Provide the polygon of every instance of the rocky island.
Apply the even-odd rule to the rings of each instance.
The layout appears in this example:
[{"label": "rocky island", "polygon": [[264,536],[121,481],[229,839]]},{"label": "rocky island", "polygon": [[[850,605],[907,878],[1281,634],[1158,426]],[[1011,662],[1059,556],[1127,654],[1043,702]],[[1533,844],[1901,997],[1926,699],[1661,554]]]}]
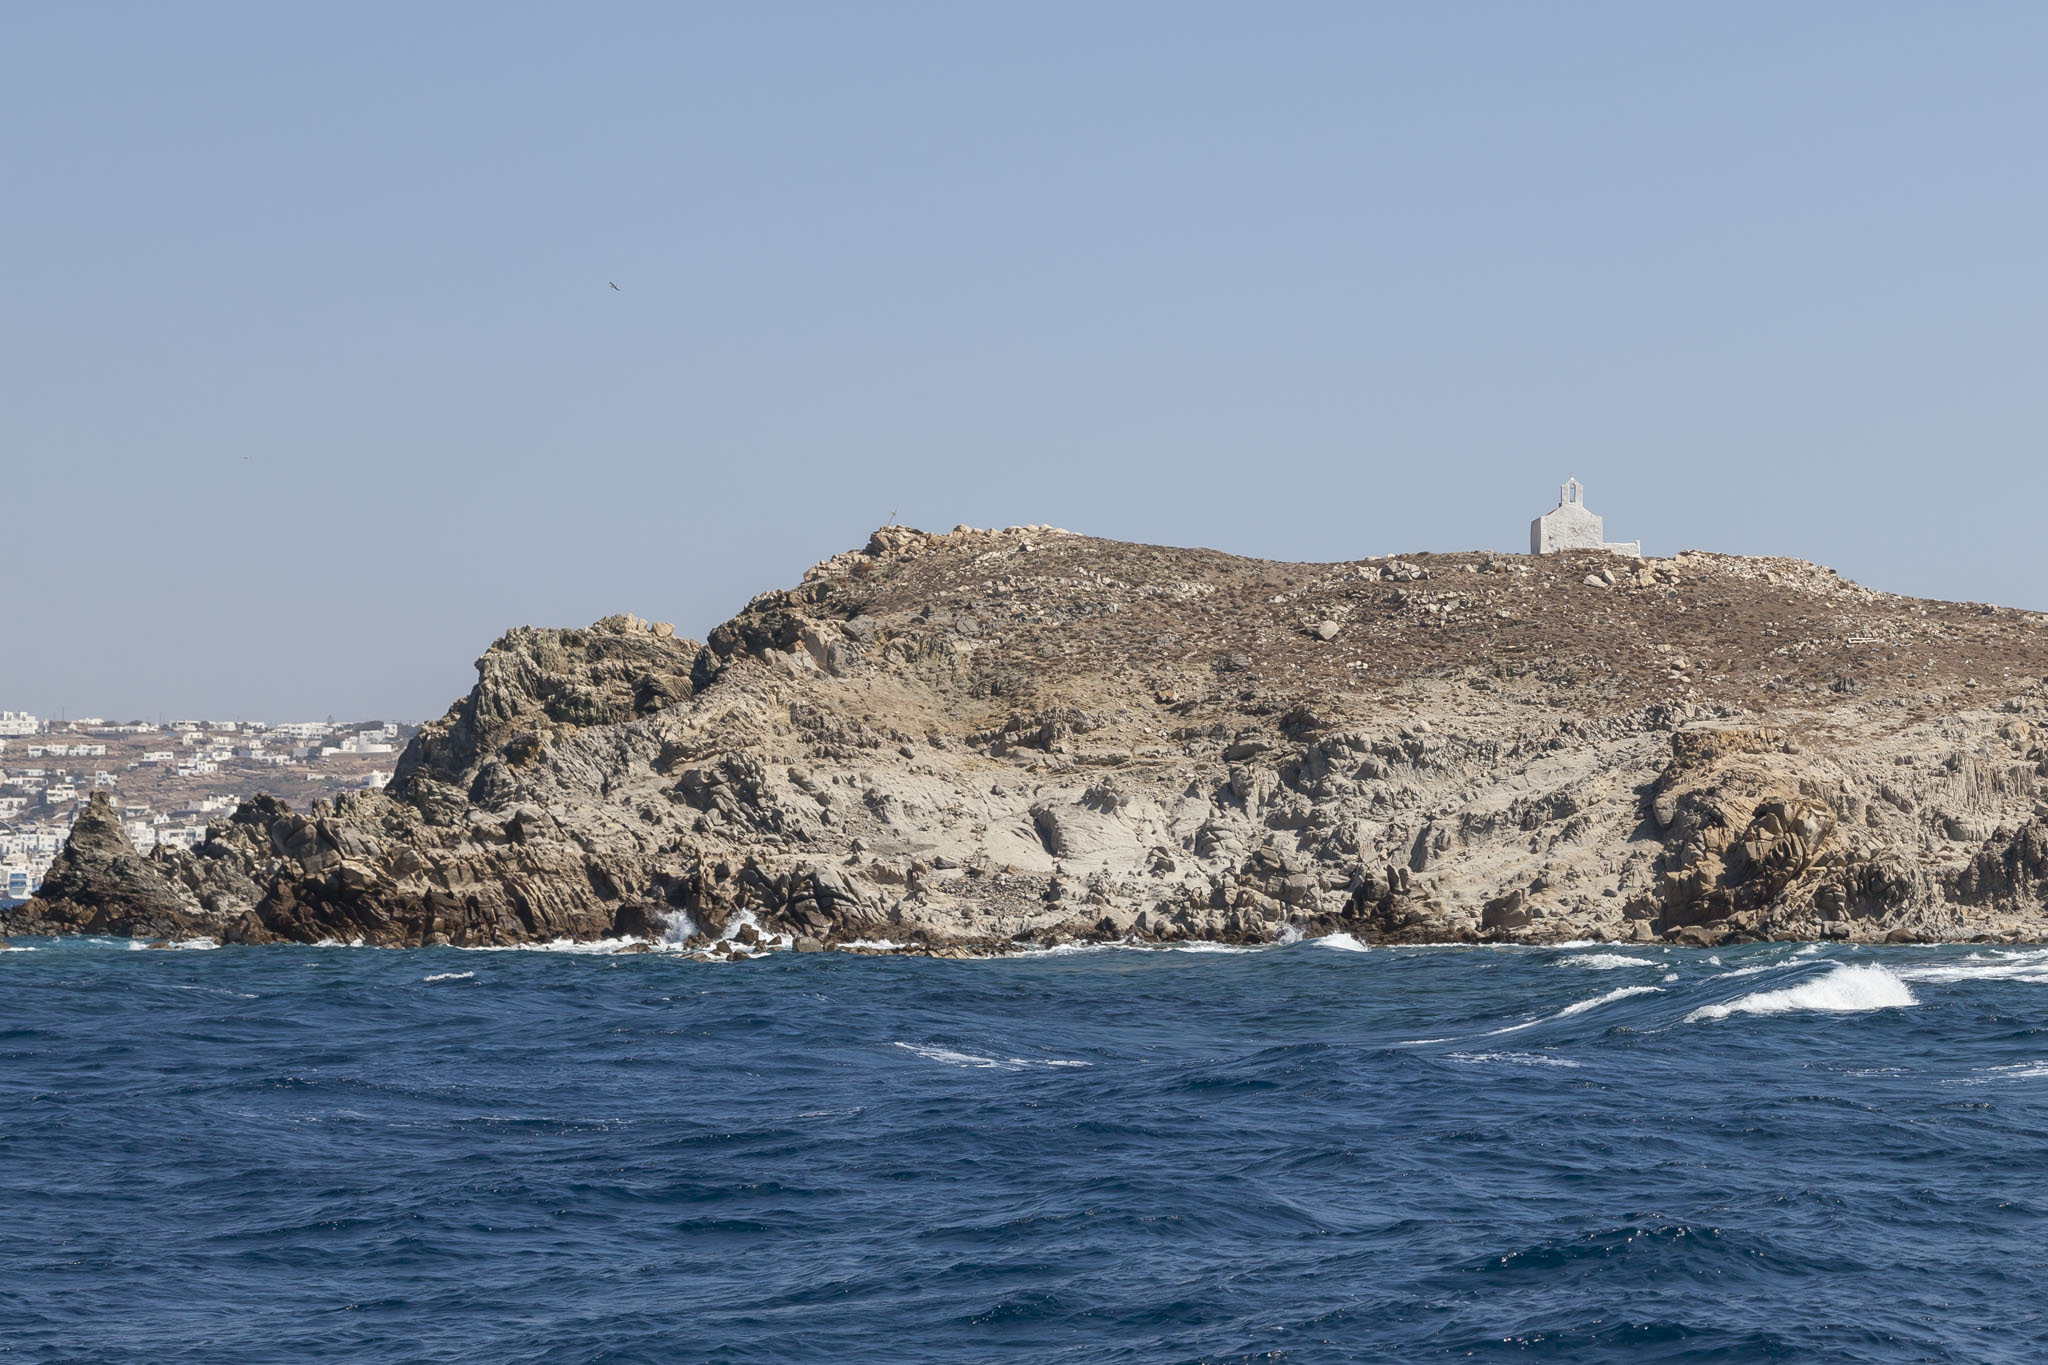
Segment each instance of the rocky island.
[{"label": "rocky island", "polygon": [[212,825],[197,848],[137,853],[102,797],[81,816],[37,899],[0,914],[0,932],[459,947],[616,939],[731,957],[788,945],[978,954],[1076,941],[1260,941],[1343,932],[1368,942],[2048,939],[2048,619],[2026,611],[1887,596],[1804,562],[1691,552],[1656,560],[1595,548],[1536,555],[1440,554],[1302,565],[1095,539],[1040,526],[931,534],[893,525],[750,604],[701,643],[627,615],[579,629],[513,629],[483,653],[474,688],[410,741],[388,787],[295,809],[259,796]]}]

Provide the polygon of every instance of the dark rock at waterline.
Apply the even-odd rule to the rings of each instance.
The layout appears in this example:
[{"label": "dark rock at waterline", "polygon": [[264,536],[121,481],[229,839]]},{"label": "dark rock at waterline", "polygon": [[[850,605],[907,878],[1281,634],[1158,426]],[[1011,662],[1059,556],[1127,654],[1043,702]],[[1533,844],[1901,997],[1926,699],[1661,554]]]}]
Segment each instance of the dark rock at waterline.
[{"label": "dark rock at waterline", "polygon": [[39,895],[12,913],[10,927],[18,932],[89,933],[162,938],[210,932],[212,925],[200,926],[157,864],[136,850],[105,792],[94,792],[73,826],[70,837],[44,877]]}]

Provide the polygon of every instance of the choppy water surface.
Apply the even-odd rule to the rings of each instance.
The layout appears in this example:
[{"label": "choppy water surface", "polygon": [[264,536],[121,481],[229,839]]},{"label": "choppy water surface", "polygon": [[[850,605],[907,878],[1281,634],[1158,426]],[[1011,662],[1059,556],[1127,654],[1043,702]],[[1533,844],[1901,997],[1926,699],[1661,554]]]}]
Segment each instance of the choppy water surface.
[{"label": "choppy water surface", "polygon": [[1080,951],[984,963],[807,955],[715,967],[648,955],[264,948],[150,953],[111,943],[37,941],[0,957],[0,1356],[47,1361],[1309,1361],[1365,1359],[2037,1361],[2048,1357],[2048,952],[1769,946],[1713,953],[1630,948],[1349,950],[1342,940],[1251,951]]}]

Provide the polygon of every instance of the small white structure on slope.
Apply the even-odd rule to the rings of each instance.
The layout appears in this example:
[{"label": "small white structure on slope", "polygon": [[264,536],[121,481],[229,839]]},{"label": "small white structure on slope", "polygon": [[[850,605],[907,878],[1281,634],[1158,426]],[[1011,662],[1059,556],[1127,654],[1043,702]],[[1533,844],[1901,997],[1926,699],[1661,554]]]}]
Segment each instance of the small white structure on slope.
[{"label": "small white structure on slope", "polygon": [[1530,531],[1531,553],[1539,555],[1574,549],[1599,549],[1640,557],[1640,542],[1607,542],[1603,540],[1604,528],[1603,519],[1586,508],[1583,500],[1583,487],[1575,477],[1568,477],[1560,492],[1560,502],[1556,508],[1532,521]]}]

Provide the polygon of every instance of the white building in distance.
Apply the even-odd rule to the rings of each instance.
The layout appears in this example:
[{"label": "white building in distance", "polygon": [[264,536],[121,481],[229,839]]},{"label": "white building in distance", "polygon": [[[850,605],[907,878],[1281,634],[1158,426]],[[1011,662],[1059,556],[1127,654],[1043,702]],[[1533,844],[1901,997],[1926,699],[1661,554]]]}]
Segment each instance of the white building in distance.
[{"label": "white building in distance", "polygon": [[1605,542],[1603,519],[1586,508],[1583,501],[1583,487],[1575,477],[1568,477],[1560,492],[1560,502],[1556,508],[1532,521],[1530,531],[1531,554],[1538,555],[1577,549],[1597,549],[1640,557],[1640,542]]},{"label": "white building in distance", "polygon": [[0,735],[16,736],[40,733],[40,724],[38,718],[26,712],[0,711]]}]

